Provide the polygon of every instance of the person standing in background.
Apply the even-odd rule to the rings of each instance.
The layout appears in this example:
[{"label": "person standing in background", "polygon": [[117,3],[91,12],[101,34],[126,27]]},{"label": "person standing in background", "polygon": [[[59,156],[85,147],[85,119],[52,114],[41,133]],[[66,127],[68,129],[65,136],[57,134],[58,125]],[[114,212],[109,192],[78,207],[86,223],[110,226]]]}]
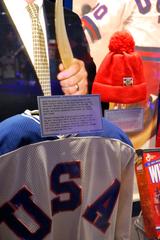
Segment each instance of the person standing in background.
[{"label": "person standing in background", "polygon": [[[101,56],[98,61],[99,65],[108,51],[109,51],[108,46],[109,40],[113,33],[117,31],[127,30],[131,33],[134,39],[135,43],[135,48],[142,58],[143,61],[145,78],[147,83],[147,103],[144,108],[146,112],[144,122],[144,126],[148,125],[147,126],[146,132],[149,131],[152,140],[149,140],[148,145],[140,145],[139,147],[155,147],[155,139],[157,120],[157,108],[159,91],[160,77],[159,79],[160,69],[160,44],[159,40],[160,34],[159,30],[160,18],[160,0],[153,1],[149,0],[145,1],[137,0],[118,0],[120,1],[112,0],[99,0],[93,10],[82,17],[82,21],[84,30],[87,38],[90,43],[90,48],[94,47],[94,53],[91,51],[94,58],[96,59],[96,49],[103,49]],[[100,48],[101,45],[106,46],[106,51],[104,51],[104,47]],[[98,51],[98,57],[100,54]],[[150,125],[151,122],[152,128]]]},{"label": "person standing in background", "polygon": [[135,41],[137,46],[149,47],[160,47],[160,44],[157,39],[159,39],[160,35],[159,31],[158,31],[160,20],[159,16],[160,12],[160,0],[155,1],[127,0],[121,0],[117,2],[116,0],[111,1],[109,0],[99,0],[94,8],[92,8],[92,11],[82,17],[83,28],[84,28],[87,38],[90,43],[96,43],[96,41],[101,39],[105,37],[106,43],[110,38],[115,31],[128,30],[132,35]]}]

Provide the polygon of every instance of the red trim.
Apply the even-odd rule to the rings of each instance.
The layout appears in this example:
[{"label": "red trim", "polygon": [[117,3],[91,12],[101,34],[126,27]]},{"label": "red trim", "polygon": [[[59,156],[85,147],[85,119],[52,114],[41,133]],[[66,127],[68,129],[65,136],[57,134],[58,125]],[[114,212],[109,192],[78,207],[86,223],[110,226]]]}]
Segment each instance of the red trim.
[{"label": "red trim", "polygon": [[149,57],[160,58],[160,52],[148,52],[140,51],[136,51],[141,55],[139,56],[145,57]]},{"label": "red trim", "polygon": [[89,22],[84,19],[80,20],[82,21],[82,25],[84,29],[86,28],[90,33],[92,36],[91,36],[93,40],[99,39],[97,37],[97,34],[94,29],[92,25],[90,24],[89,23]]},{"label": "red trim", "polygon": [[103,84],[98,82],[94,82],[93,84],[92,93],[95,94],[100,94],[101,96],[101,101],[106,102],[124,103],[125,104],[136,103],[141,101],[146,100],[147,91],[146,88],[146,83],[142,83],[137,85],[131,86],[126,86],[128,87],[122,86],[113,86],[105,84]]}]

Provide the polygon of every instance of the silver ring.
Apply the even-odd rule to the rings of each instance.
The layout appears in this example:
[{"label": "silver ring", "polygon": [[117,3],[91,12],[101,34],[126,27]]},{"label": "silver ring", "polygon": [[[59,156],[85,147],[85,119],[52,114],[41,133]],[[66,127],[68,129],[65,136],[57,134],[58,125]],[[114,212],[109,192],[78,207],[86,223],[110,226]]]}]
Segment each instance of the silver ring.
[{"label": "silver ring", "polygon": [[79,91],[79,85],[77,84],[74,86],[76,87],[76,91]]}]

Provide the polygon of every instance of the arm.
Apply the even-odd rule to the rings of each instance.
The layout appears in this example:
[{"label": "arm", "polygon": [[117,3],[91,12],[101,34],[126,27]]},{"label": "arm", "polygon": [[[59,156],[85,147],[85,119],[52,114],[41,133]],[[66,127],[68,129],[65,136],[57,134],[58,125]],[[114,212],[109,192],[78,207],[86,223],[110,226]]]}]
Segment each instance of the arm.
[{"label": "arm", "polygon": [[96,42],[94,41],[101,39],[104,35],[105,37],[107,43],[107,41],[114,32],[123,28],[125,23],[125,22],[131,14],[135,3],[134,1],[126,0],[118,0],[120,1],[115,0],[109,1],[111,0],[99,0],[96,5],[91,12],[90,12],[82,17],[82,21],[84,30],[86,35],[89,42]]}]

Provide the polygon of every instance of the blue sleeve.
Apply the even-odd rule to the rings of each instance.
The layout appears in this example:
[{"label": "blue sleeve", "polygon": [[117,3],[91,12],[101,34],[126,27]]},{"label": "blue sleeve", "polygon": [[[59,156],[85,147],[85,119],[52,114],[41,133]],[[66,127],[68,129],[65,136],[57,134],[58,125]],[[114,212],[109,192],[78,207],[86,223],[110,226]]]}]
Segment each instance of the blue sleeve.
[{"label": "blue sleeve", "polygon": [[[14,150],[25,145],[38,142],[41,141],[49,140],[49,138],[45,138],[41,136],[40,125],[40,124],[35,121],[32,117],[26,117],[20,114],[19,114],[5,120],[1,122],[0,123],[0,155],[1,155]],[[51,138],[53,139],[57,138],[55,137],[56,138]]]}]

